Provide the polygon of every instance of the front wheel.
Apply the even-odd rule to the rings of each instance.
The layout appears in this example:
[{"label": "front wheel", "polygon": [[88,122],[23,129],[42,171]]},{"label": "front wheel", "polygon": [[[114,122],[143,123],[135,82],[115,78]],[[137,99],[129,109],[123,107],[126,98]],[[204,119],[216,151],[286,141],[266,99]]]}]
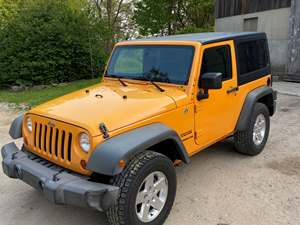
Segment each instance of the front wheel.
[{"label": "front wheel", "polygon": [[120,192],[117,204],[106,212],[108,220],[111,225],[159,225],[163,224],[170,212],[176,195],[176,176],[174,167],[172,161],[164,155],[150,151],[145,151],[133,159],[121,174],[115,177],[113,184],[120,187]]}]

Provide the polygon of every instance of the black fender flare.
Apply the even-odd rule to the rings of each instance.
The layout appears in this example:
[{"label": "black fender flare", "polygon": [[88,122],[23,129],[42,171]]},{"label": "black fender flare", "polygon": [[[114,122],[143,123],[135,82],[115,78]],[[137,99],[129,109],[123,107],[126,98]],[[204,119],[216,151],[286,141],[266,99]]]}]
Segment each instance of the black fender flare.
[{"label": "black fender flare", "polygon": [[275,104],[276,96],[276,91],[274,91],[271,87],[265,86],[264,87],[260,87],[255,89],[248,93],[247,97],[246,97],[236,126],[236,130],[238,131],[242,131],[246,130],[249,124],[251,115],[255,104],[262,98],[268,95],[272,95],[273,100],[274,104],[272,107],[276,107],[276,102]]},{"label": "black fender flare", "polygon": [[166,140],[170,139],[176,143],[176,147],[180,157],[179,159],[188,164],[190,160],[186,150],[182,142],[176,132],[168,127],[160,123],[155,123],[153,124],[134,129],[122,134],[116,136],[109,139],[98,145],[89,158],[87,165],[87,169],[100,174],[112,176],[116,175],[122,172],[123,168],[119,168],[119,161],[124,159],[127,164],[134,156],[140,153],[154,145]]},{"label": "black fender flare", "polygon": [[22,127],[23,119],[23,115],[19,115],[12,123],[10,127],[9,133],[10,135],[13,139],[17,139],[22,137]]}]

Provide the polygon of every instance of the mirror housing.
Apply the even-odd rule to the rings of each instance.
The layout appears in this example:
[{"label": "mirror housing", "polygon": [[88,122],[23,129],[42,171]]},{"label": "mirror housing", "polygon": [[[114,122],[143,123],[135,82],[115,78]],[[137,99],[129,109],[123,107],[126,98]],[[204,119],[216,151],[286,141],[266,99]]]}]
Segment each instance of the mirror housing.
[{"label": "mirror housing", "polygon": [[222,73],[217,72],[214,72],[210,73],[205,73],[201,75],[198,85],[199,87],[200,88],[204,90],[204,94],[201,90],[197,95],[197,99],[199,100],[206,99],[209,97],[208,90],[213,89],[221,89],[222,87]]},{"label": "mirror housing", "polygon": [[200,78],[199,84],[199,88],[210,90],[208,89],[221,89],[222,87],[222,73],[204,73]]}]

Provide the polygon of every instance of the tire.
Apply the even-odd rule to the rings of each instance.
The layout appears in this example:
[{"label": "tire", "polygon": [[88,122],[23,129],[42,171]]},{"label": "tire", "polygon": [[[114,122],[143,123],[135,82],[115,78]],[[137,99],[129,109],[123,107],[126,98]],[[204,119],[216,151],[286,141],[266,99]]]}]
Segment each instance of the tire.
[{"label": "tire", "polygon": [[[113,179],[113,185],[120,186],[120,193],[116,205],[109,209],[106,213],[108,221],[111,225],[162,225],[170,213],[176,194],[176,176],[174,167],[172,161],[164,155],[150,151],[146,151],[133,158],[131,161],[124,170],[124,171]],[[143,215],[142,210],[143,204],[147,209],[146,203],[141,203],[137,205],[137,197],[143,195],[137,195],[140,193],[147,197],[144,193],[145,191],[150,199],[152,195],[157,196],[159,195],[162,200],[157,202],[165,202],[159,213],[153,213],[156,217],[148,221],[143,221],[139,216]],[[155,187],[154,185],[158,184],[158,180],[167,180],[167,182],[159,182],[165,186],[159,193],[151,195],[151,192],[146,190],[151,188],[146,188],[146,181],[153,179],[152,176],[154,177],[154,184],[152,190],[153,194],[159,186]],[[151,201],[150,206],[150,210],[154,201],[156,200],[147,200],[147,202]],[[153,212],[157,209],[151,208]]]},{"label": "tire", "polygon": [[[268,108],[264,104],[260,103],[256,103],[254,107],[254,109],[251,116],[248,128],[244,131],[237,131],[234,136],[234,142],[236,151],[240,153],[248,155],[253,156],[260,154],[264,148],[268,138],[270,127],[270,117]],[[265,120],[265,129],[264,133],[260,128],[256,129],[257,130],[259,131],[255,132],[255,127],[256,121],[257,123],[262,125],[258,125],[258,127],[263,127],[263,123],[259,123],[259,121]],[[261,138],[263,132],[263,138]],[[256,135],[254,135],[254,131]]]}]

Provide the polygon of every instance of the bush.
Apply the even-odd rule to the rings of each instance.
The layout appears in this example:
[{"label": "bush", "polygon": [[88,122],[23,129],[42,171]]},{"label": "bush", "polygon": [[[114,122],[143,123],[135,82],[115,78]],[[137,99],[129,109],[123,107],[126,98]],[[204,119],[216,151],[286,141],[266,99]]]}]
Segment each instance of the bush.
[{"label": "bush", "polygon": [[0,86],[6,86],[16,84],[30,85],[56,83],[84,79],[92,78],[100,72],[104,68],[99,68],[99,58],[105,58],[102,43],[101,24],[89,18],[88,13],[81,7],[76,7],[71,1],[61,0],[27,0],[21,2],[18,6],[18,13],[14,17],[7,20],[5,26],[1,25],[0,34]]}]

